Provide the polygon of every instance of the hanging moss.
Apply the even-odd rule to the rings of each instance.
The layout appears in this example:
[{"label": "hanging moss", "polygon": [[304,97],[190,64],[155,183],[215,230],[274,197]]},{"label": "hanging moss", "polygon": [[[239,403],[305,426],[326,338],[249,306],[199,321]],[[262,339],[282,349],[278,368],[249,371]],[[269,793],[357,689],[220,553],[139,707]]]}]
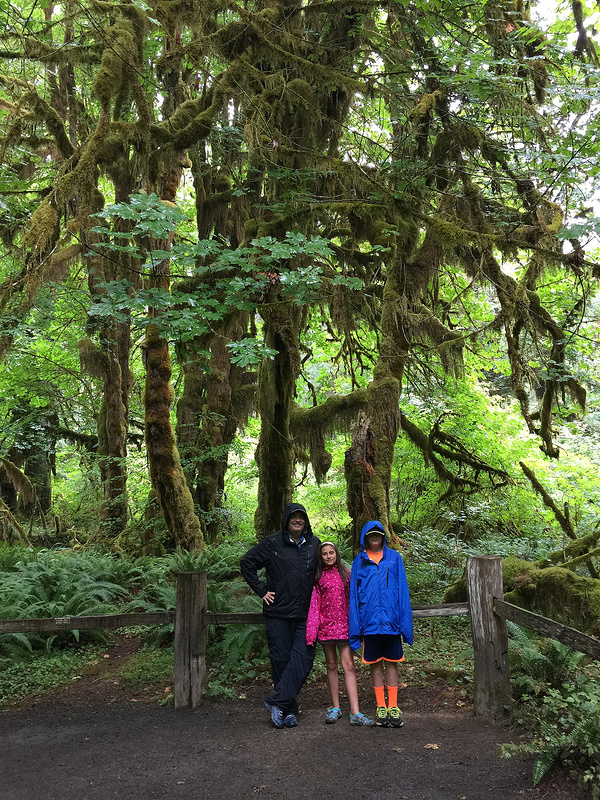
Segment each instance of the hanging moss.
[{"label": "hanging moss", "polygon": [[365,408],[367,404],[367,392],[364,388],[344,396],[330,396],[322,403],[310,408],[302,408],[294,405],[290,419],[290,433],[295,443],[309,450],[311,464],[318,484],[325,478],[332,462],[331,454],[327,452],[325,444],[326,437],[330,436],[336,432],[346,432],[350,430],[358,411]]},{"label": "hanging moss", "polygon": [[97,377],[105,378],[108,372],[109,365],[108,362],[108,354],[88,338],[80,339],[78,344],[81,370],[92,376]]},{"label": "hanging moss", "polygon": [[34,213],[28,229],[23,238],[23,243],[26,248],[34,248],[40,252],[44,252],[47,248],[50,242],[55,240],[58,232],[59,216],[57,211],[49,196],[40,204]]},{"label": "hanging moss", "polygon": [[425,94],[411,112],[410,116],[419,119],[423,117],[434,109],[437,101],[441,100],[444,96],[443,90],[438,89],[431,93]]}]

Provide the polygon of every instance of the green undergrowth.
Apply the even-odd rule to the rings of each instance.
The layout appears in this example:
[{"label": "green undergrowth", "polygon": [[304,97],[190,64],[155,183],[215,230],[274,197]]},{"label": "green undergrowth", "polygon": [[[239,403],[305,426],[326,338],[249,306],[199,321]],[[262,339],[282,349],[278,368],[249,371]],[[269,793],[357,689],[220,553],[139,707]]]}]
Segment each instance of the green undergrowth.
[{"label": "green undergrowth", "polygon": [[143,691],[147,692],[149,687],[154,687],[153,700],[159,705],[170,705],[173,701],[174,651],[173,645],[159,646],[146,644],[115,671],[115,677],[133,691]]},{"label": "green undergrowth", "polygon": [[82,673],[97,656],[100,650],[92,645],[49,653],[25,654],[17,658],[0,658],[0,707],[6,707],[26,698],[40,697],[72,681],[80,679]]},{"label": "green undergrowth", "polygon": [[560,767],[567,771],[578,784],[589,792],[592,800],[600,800],[600,664],[554,640],[542,638],[509,622],[509,655],[514,701],[512,712],[514,720],[525,733],[527,740],[518,744],[506,744],[501,747],[501,755],[507,758],[513,756],[534,756],[534,763],[532,775],[534,785],[538,783],[555,767]]}]

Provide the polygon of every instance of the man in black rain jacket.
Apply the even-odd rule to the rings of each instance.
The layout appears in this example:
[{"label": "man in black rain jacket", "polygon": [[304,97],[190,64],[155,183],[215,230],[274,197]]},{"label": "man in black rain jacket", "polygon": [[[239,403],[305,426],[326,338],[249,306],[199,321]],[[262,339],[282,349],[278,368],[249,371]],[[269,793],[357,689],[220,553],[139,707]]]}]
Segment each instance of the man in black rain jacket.
[{"label": "man in black rain jacket", "polygon": [[[315,655],[315,646],[306,645],[306,623],[317,564],[317,555],[320,541],[312,532],[306,509],[301,505],[292,503],[286,506],[282,515],[282,529],[261,541],[246,553],[240,563],[242,575],[253,591],[263,599],[263,608],[274,689],[264,702],[276,728],[296,727],[298,707],[296,698],[311,670]],[[266,567],[265,581],[259,580],[257,572]]]}]

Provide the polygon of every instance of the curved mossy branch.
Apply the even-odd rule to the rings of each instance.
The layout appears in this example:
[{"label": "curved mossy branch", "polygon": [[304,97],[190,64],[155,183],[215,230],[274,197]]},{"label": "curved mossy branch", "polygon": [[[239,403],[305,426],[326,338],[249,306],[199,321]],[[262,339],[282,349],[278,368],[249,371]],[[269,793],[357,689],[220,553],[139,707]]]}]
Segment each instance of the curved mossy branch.
[{"label": "curved mossy branch", "polygon": [[30,107],[32,115],[36,122],[42,122],[46,125],[56,144],[58,151],[63,158],[68,158],[74,153],[74,148],[69,138],[63,121],[56,110],[40,97],[35,89],[31,88],[22,99],[21,103]]},{"label": "curved mossy branch", "polygon": [[[568,555],[579,556],[585,548],[594,543],[600,538],[600,532],[596,531],[586,537],[578,538],[570,519],[568,504],[564,503],[564,511],[561,510],[543,486],[531,468],[527,466],[524,462],[520,461],[519,463],[525,475],[528,479],[535,490],[541,497],[545,505],[551,510],[560,526],[565,536],[572,540]],[[598,572],[590,557],[588,556],[586,563],[592,577],[598,578]],[[563,553],[563,561],[566,554],[566,547]],[[550,561],[555,559],[550,555]]]},{"label": "curved mossy branch", "polygon": [[544,334],[552,337],[552,345],[550,354],[548,371],[549,377],[545,382],[545,388],[540,411],[540,435],[544,443],[543,449],[546,454],[553,457],[558,457],[560,451],[553,443],[551,427],[552,417],[552,410],[558,389],[562,388],[566,385],[570,392],[572,398],[585,412],[586,400],[586,390],[574,377],[566,374],[565,360],[566,344],[566,334],[562,328],[542,305],[538,294],[528,290],[527,295],[530,307],[529,316],[534,322],[534,326]]},{"label": "curved mossy branch", "polygon": [[[578,566],[584,564],[590,568],[592,558],[600,556],[600,547],[597,548],[564,562],[556,562],[563,568],[575,571]],[[594,571],[590,570],[591,577],[596,578],[597,576],[597,570],[594,569]]]},{"label": "curved mossy branch", "polygon": [[[426,465],[431,465],[439,479],[449,484],[447,492],[442,496],[445,500],[457,492],[471,494],[484,488],[479,476],[482,472],[487,475],[492,488],[500,488],[510,482],[510,477],[506,471],[492,466],[468,450],[458,438],[441,430],[439,421],[434,424],[429,434],[426,433],[406,417],[401,410],[400,415],[401,428],[422,452]],[[456,465],[458,471],[466,467],[473,472],[473,478],[467,478],[448,468],[442,458]]]},{"label": "curved mossy branch", "polygon": [[290,433],[295,443],[308,450],[311,464],[318,484],[324,479],[331,465],[331,455],[327,452],[325,444],[326,437],[330,436],[336,432],[348,432],[355,421],[359,412],[367,407],[368,394],[366,389],[360,389],[345,395],[337,395],[328,397],[325,401],[311,408],[302,408],[294,404],[290,419]]},{"label": "curved mossy branch", "polygon": [[[553,565],[558,565],[564,568],[573,569],[580,564],[587,561],[598,554],[598,548],[591,549],[600,539],[600,528],[597,528],[589,534],[575,539],[566,544],[559,550],[552,552],[543,559],[539,560],[536,564],[539,568],[543,568]],[[598,577],[597,574],[592,574],[592,577]]]}]

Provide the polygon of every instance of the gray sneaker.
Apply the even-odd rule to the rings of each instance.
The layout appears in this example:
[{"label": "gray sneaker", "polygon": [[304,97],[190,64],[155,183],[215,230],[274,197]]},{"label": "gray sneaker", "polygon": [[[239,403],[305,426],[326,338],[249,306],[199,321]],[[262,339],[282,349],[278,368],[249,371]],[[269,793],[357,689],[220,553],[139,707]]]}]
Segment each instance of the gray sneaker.
[{"label": "gray sneaker", "polygon": [[350,715],[350,725],[361,726],[365,726],[370,727],[375,726],[375,722],[359,711],[356,715]]}]

